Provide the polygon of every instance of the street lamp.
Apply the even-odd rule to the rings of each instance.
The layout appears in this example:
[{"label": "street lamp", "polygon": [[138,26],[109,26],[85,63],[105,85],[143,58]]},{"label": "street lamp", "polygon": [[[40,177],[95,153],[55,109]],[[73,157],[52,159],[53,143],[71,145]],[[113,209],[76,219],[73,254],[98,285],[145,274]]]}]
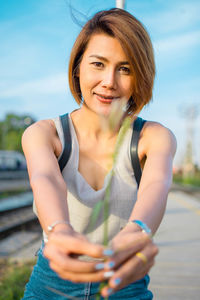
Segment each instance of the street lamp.
[{"label": "street lamp", "polygon": [[116,0],[116,7],[119,8],[124,9],[125,1],[126,0]]}]

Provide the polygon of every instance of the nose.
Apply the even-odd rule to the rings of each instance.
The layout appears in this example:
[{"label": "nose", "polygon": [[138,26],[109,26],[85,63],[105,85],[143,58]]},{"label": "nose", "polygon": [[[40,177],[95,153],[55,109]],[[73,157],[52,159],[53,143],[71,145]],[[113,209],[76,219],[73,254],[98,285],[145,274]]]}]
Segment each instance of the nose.
[{"label": "nose", "polygon": [[116,80],[116,76],[115,71],[114,69],[108,69],[104,71],[103,74],[102,82],[102,86],[109,89],[115,89],[117,84]]}]

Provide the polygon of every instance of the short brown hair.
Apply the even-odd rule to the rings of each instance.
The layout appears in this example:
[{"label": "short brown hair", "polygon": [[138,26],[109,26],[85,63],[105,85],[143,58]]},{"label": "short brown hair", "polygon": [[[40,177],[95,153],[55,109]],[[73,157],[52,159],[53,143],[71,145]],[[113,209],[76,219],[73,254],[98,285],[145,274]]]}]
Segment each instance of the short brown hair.
[{"label": "short brown hair", "polygon": [[101,11],[97,13],[85,24],[77,38],[72,49],[69,64],[69,83],[70,89],[77,103],[81,104],[82,98],[79,81],[77,74],[82,57],[85,50],[92,35],[96,33],[104,33],[117,39],[120,43],[127,57],[128,57],[131,69],[134,75],[134,79],[135,85],[133,93],[128,103],[128,109],[129,113],[139,113],[142,108],[151,100],[154,80],[155,76],[155,66],[153,48],[149,35],[140,21],[139,21],[132,15],[126,11],[121,9],[113,8],[113,9]]}]

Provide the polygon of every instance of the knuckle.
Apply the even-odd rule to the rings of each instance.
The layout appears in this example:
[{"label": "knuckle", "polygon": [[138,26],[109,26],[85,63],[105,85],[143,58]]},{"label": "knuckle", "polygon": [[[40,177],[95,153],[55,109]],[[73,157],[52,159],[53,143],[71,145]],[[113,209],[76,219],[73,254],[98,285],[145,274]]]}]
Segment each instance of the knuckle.
[{"label": "knuckle", "polygon": [[77,238],[71,237],[70,238],[70,245],[74,248],[79,249],[80,245],[80,244],[79,240],[75,239]]},{"label": "knuckle", "polygon": [[154,243],[153,248],[153,252],[154,256],[158,254],[159,253],[159,249]]}]

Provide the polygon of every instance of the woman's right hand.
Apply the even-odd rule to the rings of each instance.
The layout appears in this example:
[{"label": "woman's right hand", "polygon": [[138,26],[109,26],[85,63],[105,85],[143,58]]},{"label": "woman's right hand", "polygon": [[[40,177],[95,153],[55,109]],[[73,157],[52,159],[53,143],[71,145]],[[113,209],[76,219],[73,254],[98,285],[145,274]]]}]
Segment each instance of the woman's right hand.
[{"label": "woman's right hand", "polygon": [[95,258],[99,259],[104,257],[103,254],[104,247],[100,245],[91,243],[88,241],[86,237],[74,231],[73,229],[66,226],[66,229],[64,229],[52,232],[49,236],[48,241],[45,245],[44,252],[45,257],[48,258],[50,266],[61,278],[75,282],[87,282],[91,281],[95,282],[104,280],[104,274],[105,270],[96,270],[95,266],[100,262],[96,261],[85,261],[79,260],[79,255],[86,255]]},{"label": "woman's right hand", "polygon": [[155,257],[158,253],[158,247],[154,244],[152,240],[147,234],[142,232],[141,230],[135,231],[132,230],[131,226],[127,226],[122,230],[113,238],[112,243],[112,248],[114,251],[114,255],[108,260],[107,265],[110,261],[114,262],[114,273],[107,283],[109,284],[102,289],[101,294],[104,297],[108,297],[110,292],[115,292],[138,280],[142,279],[149,271],[154,264]]}]

